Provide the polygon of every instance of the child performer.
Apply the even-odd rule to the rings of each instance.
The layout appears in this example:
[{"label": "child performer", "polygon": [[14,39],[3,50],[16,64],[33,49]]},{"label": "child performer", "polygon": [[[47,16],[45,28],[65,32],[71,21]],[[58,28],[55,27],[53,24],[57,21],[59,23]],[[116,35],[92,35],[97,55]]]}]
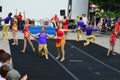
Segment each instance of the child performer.
[{"label": "child performer", "polygon": [[90,24],[91,23],[88,23],[89,25],[85,27],[85,29],[87,37],[85,43],[84,41],[84,46],[90,45],[89,44],[91,39],[93,39],[94,42],[96,39],[95,35],[92,35],[93,30],[94,31],[98,31],[98,30],[91,27]]},{"label": "child performer", "polygon": [[[63,20],[61,20],[63,24],[63,29],[69,30],[68,29],[68,25],[71,14],[71,11],[68,16],[67,18],[65,15]],[[68,33],[68,31],[65,31],[65,39],[67,39]]]},{"label": "child performer", "polygon": [[4,25],[2,29],[2,41],[4,38],[6,34],[8,38],[9,41],[10,39],[9,30],[8,32],[9,28],[9,23],[12,18],[11,15],[12,17],[12,13],[9,13],[7,17],[2,20],[3,22],[4,20]]},{"label": "child performer", "polygon": [[49,38],[53,38],[55,36],[52,37],[45,33],[45,27],[42,27],[42,32],[40,33],[34,34],[30,34],[34,37],[38,37],[38,44],[39,42],[38,48],[39,56],[42,56],[44,51],[45,55],[46,59],[48,59],[48,54],[47,43],[46,39],[47,41],[47,36]]},{"label": "child performer", "polygon": [[[77,23],[77,41],[80,41],[82,37],[83,32],[85,27],[85,23],[83,21],[81,16],[80,19]],[[75,28],[75,30],[76,30],[76,29]]]},{"label": "child performer", "polygon": [[14,41],[12,44],[13,45],[18,45],[18,40],[16,34],[18,29],[17,24],[17,16],[15,14],[12,26],[12,33]]},{"label": "child performer", "polygon": [[25,53],[27,42],[28,40],[28,42],[32,48],[33,52],[35,52],[35,49],[30,39],[30,37],[29,28],[31,24],[28,23],[30,22],[29,19],[26,19],[25,11],[23,12],[24,16],[24,20],[25,22],[24,29],[24,46],[22,51],[21,52]]},{"label": "child performer", "polygon": [[62,57],[60,61],[64,61],[65,59],[65,52],[64,47],[66,42],[65,39],[65,33],[63,32],[68,31],[72,31],[74,30],[69,30],[63,29],[63,23],[61,22],[57,22],[57,24],[55,24],[55,21],[54,23],[56,27],[56,34],[57,38],[56,41],[57,55],[56,59],[59,59],[60,57],[60,52],[62,52]]},{"label": "child performer", "polygon": [[114,53],[114,49],[116,41],[117,36],[120,29],[120,20],[119,18],[116,24],[113,28],[112,33],[109,39],[110,45],[109,50],[108,48],[107,56],[109,56],[111,50],[112,50],[112,54],[115,55],[117,54]]}]

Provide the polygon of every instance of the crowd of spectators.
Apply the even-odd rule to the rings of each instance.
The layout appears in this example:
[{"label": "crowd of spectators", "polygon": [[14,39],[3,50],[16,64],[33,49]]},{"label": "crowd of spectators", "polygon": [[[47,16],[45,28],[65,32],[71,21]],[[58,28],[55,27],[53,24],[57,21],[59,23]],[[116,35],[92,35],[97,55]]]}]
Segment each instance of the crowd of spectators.
[{"label": "crowd of spectators", "polygon": [[14,68],[11,62],[12,56],[8,53],[2,49],[0,49],[0,80],[26,80],[27,79],[27,75],[26,75],[21,78],[21,76],[19,72],[15,69]]}]

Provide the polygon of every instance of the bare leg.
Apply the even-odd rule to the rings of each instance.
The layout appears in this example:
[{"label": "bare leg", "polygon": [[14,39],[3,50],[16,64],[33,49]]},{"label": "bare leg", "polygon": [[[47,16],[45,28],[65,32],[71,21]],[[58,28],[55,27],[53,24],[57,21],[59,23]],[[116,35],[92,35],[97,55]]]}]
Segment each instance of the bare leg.
[{"label": "bare leg", "polygon": [[115,55],[116,55],[114,52],[115,43],[112,43],[112,54]]},{"label": "bare leg", "polygon": [[64,46],[66,45],[62,44],[61,45],[62,56],[62,59],[59,61],[64,61],[65,59],[65,53]]},{"label": "bare leg", "polygon": [[26,38],[24,36],[24,46],[22,51],[20,52],[25,52],[26,48],[27,42]]},{"label": "bare leg", "polygon": [[57,55],[56,59],[59,59],[60,57],[60,47],[58,47],[57,50]]},{"label": "bare leg", "polygon": [[12,31],[12,33],[14,41],[12,44],[12,45],[16,45],[14,44],[18,45],[18,40],[16,36],[16,32],[14,31]]},{"label": "bare leg", "polygon": [[33,52],[35,52],[35,49],[29,37],[27,39],[29,43],[32,48]]},{"label": "bare leg", "polygon": [[65,34],[65,39],[67,39],[68,35],[68,31],[66,31]]},{"label": "bare leg", "polygon": [[16,45],[18,45],[18,41],[17,37],[16,33],[17,35],[17,32],[15,32],[15,41]]},{"label": "bare leg", "polygon": [[107,53],[107,56],[109,56],[112,46],[112,43],[110,41],[110,46]]},{"label": "bare leg", "polygon": [[13,41],[12,45],[15,45],[15,32],[13,30],[12,32],[14,43]]}]

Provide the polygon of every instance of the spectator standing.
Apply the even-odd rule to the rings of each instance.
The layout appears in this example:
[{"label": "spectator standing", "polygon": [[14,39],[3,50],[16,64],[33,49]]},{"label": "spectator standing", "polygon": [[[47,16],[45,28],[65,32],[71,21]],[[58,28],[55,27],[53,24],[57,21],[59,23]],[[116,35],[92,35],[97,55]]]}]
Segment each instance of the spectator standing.
[{"label": "spectator standing", "polygon": [[22,30],[22,25],[23,27],[22,23],[23,25],[22,20],[22,15],[20,11],[18,15],[18,10],[16,10],[16,13],[18,21],[18,30]]},{"label": "spectator standing", "polygon": [[88,20],[86,14],[82,14],[82,19],[85,25],[87,25]]},{"label": "spectator standing", "polygon": [[97,26],[100,20],[100,17],[97,13],[96,15],[96,26]]}]

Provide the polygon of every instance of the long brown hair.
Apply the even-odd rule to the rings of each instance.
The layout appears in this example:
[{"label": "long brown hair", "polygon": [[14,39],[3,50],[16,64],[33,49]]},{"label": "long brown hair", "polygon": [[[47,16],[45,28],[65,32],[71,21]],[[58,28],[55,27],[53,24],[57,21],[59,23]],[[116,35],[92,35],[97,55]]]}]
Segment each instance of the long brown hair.
[{"label": "long brown hair", "polygon": [[7,65],[3,65],[0,69],[0,73],[3,78],[5,78],[7,75],[8,71],[10,71],[10,67]]}]

